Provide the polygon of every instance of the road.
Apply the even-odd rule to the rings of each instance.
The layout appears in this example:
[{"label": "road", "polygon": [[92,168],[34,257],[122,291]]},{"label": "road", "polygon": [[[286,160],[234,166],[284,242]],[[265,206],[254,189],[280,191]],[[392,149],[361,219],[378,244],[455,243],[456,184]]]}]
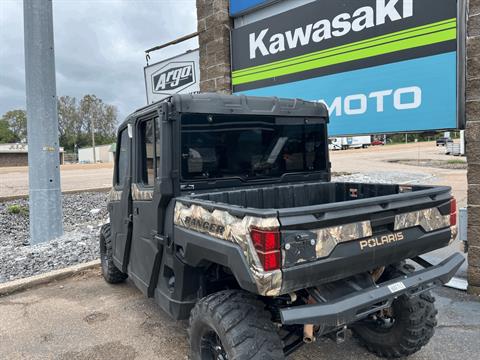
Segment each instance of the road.
[{"label": "road", "polygon": [[[85,274],[20,293],[0,298],[0,359],[19,360],[110,360],[148,360],[152,359],[167,360],[188,359],[188,347],[185,322],[174,322],[150,299],[146,299],[132,284],[109,285],[104,282],[97,270],[91,270]],[[452,290],[441,288],[435,291],[439,313],[439,326],[433,339],[426,347],[408,359],[415,360],[461,360],[477,358],[480,351],[480,302],[477,298]],[[293,360],[355,359],[379,360],[362,348],[350,337],[344,344],[338,345],[327,339],[304,347],[289,359]]]},{"label": "road", "polygon": [[[113,168],[113,164],[69,164],[61,166],[61,185],[62,191],[87,189],[107,187],[112,186]],[[0,197],[22,195],[28,194],[28,167],[0,167]]]},{"label": "road", "polygon": [[[416,174],[425,174],[427,183],[434,184],[443,184],[451,186],[460,206],[465,206],[467,201],[467,189],[466,170],[451,170],[428,167],[412,166],[389,162],[393,160],[407,159],[412,160],[421,159],[458,160],[458,157],[443,155],[443,147],[437,148],[434,142],[427,142],[423,143],[417,143],[371,147],[366,149],[335,151],[331,151],[332,170],[336,172],[359,173],[389,173],[402,172]],[[72,164],[61,166],[61,185],[63,191],[106,187],[111,186],[113,170],[112,164]],[[28,194],[28,167],[9,167],[0,169],[0,197],[7,196]]]}]

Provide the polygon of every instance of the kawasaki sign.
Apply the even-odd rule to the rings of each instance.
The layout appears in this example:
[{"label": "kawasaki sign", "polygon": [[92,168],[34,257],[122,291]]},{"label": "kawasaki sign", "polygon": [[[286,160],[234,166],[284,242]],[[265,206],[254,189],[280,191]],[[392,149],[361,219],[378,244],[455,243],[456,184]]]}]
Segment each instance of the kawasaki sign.
[{"label": "kawasaki sign", "polygon": [[361,134],[458,128],[463,126],[463,88],[464,66],[463,19],[464,4],[453,0],[318,0],[232,30],[232,80],[234,92],[255,95],[294,97],[323,102],[328,106],[331,116],[330,134],[334,135],[345,134]]}]

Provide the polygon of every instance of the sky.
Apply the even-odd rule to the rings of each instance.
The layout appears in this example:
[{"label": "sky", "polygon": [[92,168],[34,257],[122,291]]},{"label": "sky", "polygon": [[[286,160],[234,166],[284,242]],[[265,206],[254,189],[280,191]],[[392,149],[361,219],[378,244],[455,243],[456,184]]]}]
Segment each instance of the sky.
[{"label": "sky", "polygon": [[[53,12],[56,70],[57,96],[72,96],[79,99],[86,94],[95,94],[105,102],[117,106],[119,113],[119,122],[135,109],[146,105],[146,101],[143,68],[146,64],[144,51],[149,48],[167,42],[196,31],[196,13],[195,0],[53,0]],[[11,109],[25,109],[25,82],[23,26],[23,2],[19,0],[0,0],[0,116]],[[152,53],[150,63],[156,62],[198,47],[196,38],[186,42]]]}]

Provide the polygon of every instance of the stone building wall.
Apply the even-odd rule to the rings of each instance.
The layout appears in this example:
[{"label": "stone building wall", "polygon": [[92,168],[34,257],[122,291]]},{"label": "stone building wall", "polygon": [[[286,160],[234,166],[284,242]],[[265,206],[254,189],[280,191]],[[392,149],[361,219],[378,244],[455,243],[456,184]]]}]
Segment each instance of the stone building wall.
[{"label": "stone building wall", "polygon": [[228,4],[229,0],[197,0],[197,25],[199,34],[200,54],[200,92],[212,92],[231,93],[231,81],[230,42],[230,30],[232,26],[232,21],[229,16]]},{"label": "stone building wall", "polygon": [[469,0],[468,11],[467,36],[467,72],[466,95],[466,111],[467,129],[466,133],[467,149],[468,173],[468,209],[469,217],[468,221],[469,225],[468,231],[469,251],[468,255],[469,267],[468,272],[469,292],[480,294],[480,0]]}]

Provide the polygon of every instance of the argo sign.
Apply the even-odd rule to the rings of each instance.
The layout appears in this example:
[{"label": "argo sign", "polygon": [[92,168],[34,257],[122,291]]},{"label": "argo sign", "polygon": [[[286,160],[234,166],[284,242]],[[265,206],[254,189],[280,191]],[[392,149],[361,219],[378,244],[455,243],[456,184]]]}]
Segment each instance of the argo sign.
[{"label": "argo sign", "polygon": [[[289,0],[282,2],[255,1],[251,6],[262,6],[261,10],[243,10],[241,21],[235,21],[235,28],[232,32],[232,81],[234,93],[299,98],[323,102],[328,106],[331,116],[330,134],[334,135],[363,134],[462,128],[464,123],[464,4],[462,0],[380,0],[324,0],[310,1]],[[238,9],[237,1],[231,0],[231,8]],[[287,3],[297,4],[288,8]]]},{"label": "argo sign", "polygon": [[199,83],[198,79],[199,69],[199,54],[198,50],[194,50],[173,58],[147,66],[144,70],[147,96],[148,103],[158,101],[177,93],[193,93],[199,91]]},{"label": "argo sign", "polygon": [[152,74],[152,84],[154,93],[162,93],[191,85],[195,82],[194,71],[194,62],[170,62],[165,67],[160,69]]}]

